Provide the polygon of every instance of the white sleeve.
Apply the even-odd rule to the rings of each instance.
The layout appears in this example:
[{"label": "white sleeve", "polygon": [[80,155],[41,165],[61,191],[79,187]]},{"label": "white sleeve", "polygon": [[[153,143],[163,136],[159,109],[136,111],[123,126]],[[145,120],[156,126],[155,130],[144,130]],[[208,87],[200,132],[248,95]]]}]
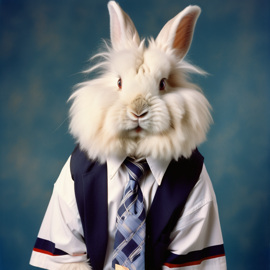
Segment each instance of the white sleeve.
[{"label": "white sleeve", "polygon": [[199,180],[189,196],[182,214],[177,223],[170,236],[171,242],[168,248],[164,265],[162,269],[189,270],[227,270],[222,236],[216,199],[212,184],[207,173],[205,166],[204,166]]},{"label": "white sleeve", "polygon": [[77,207],[74,190],[74,182],[71,177],[70,168],[70,158],[69,158],[62,170],[55,184],[52,196],[40,229],[36,243],[34,247],[30,261],[30,264],[37,267],[48,269],[59,269],[65,263],[70,263],[86,261],[87,260],[86,249],[83,236],[83,231],[81,222]]}]

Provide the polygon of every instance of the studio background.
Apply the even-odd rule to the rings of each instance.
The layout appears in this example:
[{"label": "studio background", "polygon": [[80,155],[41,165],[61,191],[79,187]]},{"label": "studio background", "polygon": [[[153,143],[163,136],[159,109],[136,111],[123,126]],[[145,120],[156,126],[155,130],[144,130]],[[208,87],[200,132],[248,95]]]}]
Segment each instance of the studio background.
[{"label": "studio background", "polygon": [[[74,141],[68,133],[68,111],[70,104],[66,103],[74,85],[87,79],[80,72],[89,66],[88,60],[98,49],[102,42],[101,38],[109,39],[109,17],[107,9],[107,1],[79,0],[16,1],[0,0],[0,87],[1,131],[0,234],[0,270],[29,270],[34,268],[28,264],[34,243],[51,195],[54,184],[62,167],[74,148]],[[213,183],[217,198],[229,270],[261,270],[270,269],[269,223],[270,211],[269,193],[270,171],[270,126],[269,121],[270,91],[269,86],[270,4],[268,0],[225,1],[203,0],[192,1],[182,0],[119,0],[121,7],[129,14],[141,36],[157,36],[164,24],[189,4],[198,4],[203,10],[198,20],[191,48],[187,57],[191,62],[207,71],[210,75],[206,77],[195,76],[194,81],[200,84],[213,109],[212,113],[214,122],[208,135],[208,140],[199,147],[205,158],[205,163]]]}]

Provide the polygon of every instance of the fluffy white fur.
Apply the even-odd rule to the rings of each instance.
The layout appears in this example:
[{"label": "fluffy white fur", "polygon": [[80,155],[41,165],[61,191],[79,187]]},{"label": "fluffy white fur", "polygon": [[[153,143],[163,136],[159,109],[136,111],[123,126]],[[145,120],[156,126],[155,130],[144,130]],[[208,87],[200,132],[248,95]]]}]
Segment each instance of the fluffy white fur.
[{"label": "fluffy white fur", "polygon": [[68,263],[63,265],[60,269],[61,270],[92,270],[92,267],[86,262],[81,262],[77,263]]},{"label": "fluffy white fur", "polygon": [[[170,159],[182,156],[189,157],[193,149],[205,140],[207,131],[212,120],[210,113],[210,105],[198,87],[189,81],[188,73],[195,73],[204,74],[206,73],[183,60],[190,46],[196,21],[200,13],[200,8],[196,6],[189,6],[166,24],[158,36],[156,40],[152,39],[148,40],[148,47],[145,46],[145,40],[141,41],[133,23],[126,13],[125,14],[116,2],[112,1],[108,5],[110,14],[111,34],[111,47],[107,45],[107,50],[94,56],[99,59],[99,63],[85,72],[90,72],[97,69],[101,71],[98,78],[79,84],[76,91],[69,97],[73,102],[70,111],[70,131],[80,145],[81,149],[86,151],[90,158],[105,162],[107,156],[115,154],[137,156],[135,157],[147,156]],[[159,90],[160,81],[165,78],[166,83],[165,90]],[[121,77],[123,89],[119,89],[117,82]]]}]

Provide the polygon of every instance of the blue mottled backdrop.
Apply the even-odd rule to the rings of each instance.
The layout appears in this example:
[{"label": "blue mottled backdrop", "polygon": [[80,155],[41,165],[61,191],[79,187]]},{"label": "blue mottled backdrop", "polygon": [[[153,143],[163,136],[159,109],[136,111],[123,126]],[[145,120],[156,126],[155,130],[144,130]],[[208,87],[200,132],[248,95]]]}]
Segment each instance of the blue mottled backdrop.
[{"label": "blue mottled backdrop", "polygon": [[[107,8],[107,1],[79,0],[49,0],[45,1],[25,0],[0,0],[0,74],[1,142],[0,227],[0,270],[22,270],[33,269],[28,263],[35,240],[52,191],[53,186],[62,166],[73,149],[74,141],[68,133],[68,122],[67,117],[69,106],[66,102],[75,84],[86,79],[80,72],[88,66],[87,59],[96,52],[102,38],[109,38],[109,18]],[[201,5],[202,13],[198,21],[188,59],[211,74],[207,78],[193,77],[200,84],[213,107],[214,124],[209,132],[208,139],[200,148],[205,157],[205,161],[217,195],[229,270],[262,270],[269,269],[270,213],[269,191],[270,173],[270,83],[269,58],[270,38],[270,0],[223,1],[207,0],[199,0],[191,2],[187,0],[119,0],[121,5],[133,19],[141,36],[156,36],[166,22],[189,4]]]}]

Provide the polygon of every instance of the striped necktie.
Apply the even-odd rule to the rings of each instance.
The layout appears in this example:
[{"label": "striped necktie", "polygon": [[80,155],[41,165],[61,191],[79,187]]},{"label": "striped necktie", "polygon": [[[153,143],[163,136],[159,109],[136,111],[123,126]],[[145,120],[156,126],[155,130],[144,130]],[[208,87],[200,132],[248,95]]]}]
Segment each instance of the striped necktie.
[{"label": "striped necktie", "polygon": [[121,265],[131,270],[145,270],[145,245],[146,223],[145,224],[146,215],[143,200],[143,195],[138,182],[145,172],[149,170],[149,166],[146,161],[138,163],[128,157],[123,164],[125,165],[129,175],[129,181],[125,189],[124,194],[119,207],[116,220],[116,230],[112,263],[112,268],[116,270],[117,265]]}]

